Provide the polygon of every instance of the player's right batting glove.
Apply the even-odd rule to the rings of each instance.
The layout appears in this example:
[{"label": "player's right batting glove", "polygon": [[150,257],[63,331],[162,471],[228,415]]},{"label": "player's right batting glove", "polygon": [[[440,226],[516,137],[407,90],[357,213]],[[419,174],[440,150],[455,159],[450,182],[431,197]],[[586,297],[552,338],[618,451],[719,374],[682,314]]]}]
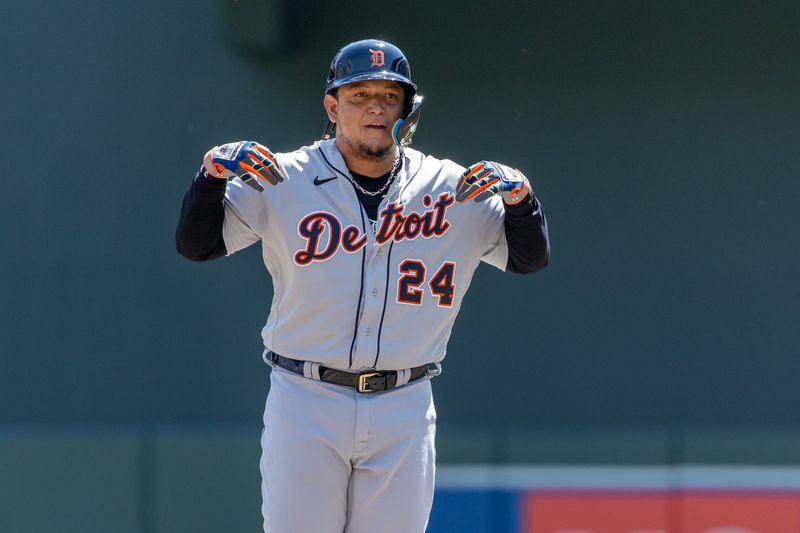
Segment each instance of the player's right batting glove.
[{"label": "player's right batting glove", "polygon": [[214,147],[205,154],[203,161],[203,165],[207,174],[215,178],[228,180],[238,177],[245,183],[260,192],[264,190],[258,180],[275,185],[285,179],[272,152],[261,144],[251,141],[240,141]]},{"label": "player's right batting glove", "polygon": [[531,191],[531,187],[528,180],[520,171],[499,163],[490,161],[482,161],[467,168],[461,176],[456,190],[456,201],[463,202],[473,198],[477,202],[481,202],[494,195],[499,194],[506,205],[516,205],[526,198]]}]

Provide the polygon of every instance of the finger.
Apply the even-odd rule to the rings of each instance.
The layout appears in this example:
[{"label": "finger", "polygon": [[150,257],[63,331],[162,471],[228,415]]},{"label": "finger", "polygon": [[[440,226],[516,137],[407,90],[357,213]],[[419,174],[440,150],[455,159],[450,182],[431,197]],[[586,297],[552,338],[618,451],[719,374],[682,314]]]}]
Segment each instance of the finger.
[{"label": "finger", "polygon": [[474,175],[469,178],[469,182],[465,190],[469,191],[467,194],[471,193],[477,187],[479,187],[483,184],[485,184],[485,180],[492,176],[492,171],[488,170],[479,175]]},{"label": "finger", "polygon": [[247,173],[239,178],[246,184],[252,188],[259,192],[263,192],[264,188],[258,182],[258,180],[248,173]]},{"label": "finger", "polygon": [[468,183],[472,183],[473,179],[469,179],[476,175],[484,168],[485,165],[482,161],[469,167],[463,174],[463,180]]},{"label": "finger", "polygon": [[263,176],[267,176],[269,167],[271,164],[269,161],[260,159],[249,153],[244,154],[252,161],[252,168],[254,168],[256,172]]},{"label": "finger", "polygon": [[282,172],[279,167],[273,164],[269,164],[266,168],[267,172],[269,172],[272,177],[272,184],[275,185],[285,180]]},{"label": "finger", "polygon": [[[274,179],[270,173],[266,172],[263,174],[257,169],[253,166],[246,163],[243,161],[238,164],[242,168],[248,173],[272,185],[274,184],[272,179]],[[264,171],[263,167],[259,166],[261,171]]]},{"label": "finger", "polygon": [[457,201],[464,201],[459,199],[459,197],[463,198],[470,190],[470,186],[479,180],[488,176],[492,173],[488,170],[479,176],[478,173],[486,166],[482,162],[471,166],[462,174],[456,193],[456,197]]},{"label": "finger", "polygon": [[463,203],[470,198],[473,197],[476,191],[484,183],[480,182],[476,182],[471,184],[463,190],[462,189],[461,193],[456,195],[456,200]]},{"label": "finger", "polygon": [[[479,194],[488,189],[499,182],[499,178],[495,177],[492,177],[487,179],[475,188],[465,197],[463,201],[466,201],[477,196]],[[496,192],[495,190],[490,194],[495,194]]]},{"label": "finger", "polygon": [[263,166],[259,165],[255,167],[264,175],[267,176],[268,181],[273,185],[282,182],[284,178],[281,172],[278,170],[271,164],[267,161],[265,161],[266,165]]},{"label": "finger", "polygon": [[260,170],[263,168],[266,169],[270,169],[274,164],[271,159],[263,158],[258,158],[253,154],[247,151],[246,155],[254,164],[255,167]]},{"label": "finger", "polygon": [[476,187],[475,183],[467,183],[462,181],[457,189],[456,194],[456,201],[463,202],[466,198]]},{"label": "finger", "polygon": [[495,187],[490,187],[474,197],[474,201],[479,203],[484,201],[489,198],[499,193]]},{"label": "finger", "polygon": [[253,147],[264,156],[268,160],[274,165],[277,166],[277,163],[275,159],[273,154],[265,147],[261,145],[256,143]]},{"label": "finger", "polygon": [[275,157],[268,149],[261,145],[255,143],[254,148],[265,158],[260,161],[267,170],[269,172],[273,175],[274,178],[273,185],[283,181],[284,177]]},{"label": "finger", "polygon": [[459,199],[463,194],[465,192],[469,185],[464,181],[463,176],[459,179],[458,185],[456,191],[456,200],[460,200]]}]

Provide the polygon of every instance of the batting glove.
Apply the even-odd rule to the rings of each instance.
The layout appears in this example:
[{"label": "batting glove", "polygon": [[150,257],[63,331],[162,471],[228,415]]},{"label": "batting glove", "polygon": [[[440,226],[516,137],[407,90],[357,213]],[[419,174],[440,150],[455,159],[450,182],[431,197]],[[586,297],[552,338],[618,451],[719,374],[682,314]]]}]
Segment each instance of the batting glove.
[{"label": "batting glove", "polygon": [[524,200],[531,191],[529,181],[520,171],[499,163],[488,161],[482,161],[469,167],[460,177],[456,193],[456,200],[463,203],[472,198],[477,202],[481,202],[494,195],[499,194],[506,205],[515,205]]},{"label": "batting glove", "polygon": [[205,154],[203,161],[203,165],[207,174],[215,178],[228,180],[238,177],[245,183],[260,192],[264,190],[258,179],[275,186],[285,178],[278,165],[273,153],[261,144],[251,141],[240,141],[214,147]]}]

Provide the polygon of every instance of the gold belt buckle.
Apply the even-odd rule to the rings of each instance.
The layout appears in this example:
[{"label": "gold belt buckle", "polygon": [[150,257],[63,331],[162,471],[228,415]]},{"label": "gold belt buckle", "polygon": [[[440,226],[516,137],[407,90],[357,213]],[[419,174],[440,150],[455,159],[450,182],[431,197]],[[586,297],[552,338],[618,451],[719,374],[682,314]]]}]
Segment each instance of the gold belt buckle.
[{"label": "gold belt buckle", "polygon": [[374,392],[370,389],[365,388],[367,384],[367,379],[371,378],[371,377],[380,375],[382,372],[371,372],[367,373],[359,374],[358,377],[357,391],[361,393]]}]

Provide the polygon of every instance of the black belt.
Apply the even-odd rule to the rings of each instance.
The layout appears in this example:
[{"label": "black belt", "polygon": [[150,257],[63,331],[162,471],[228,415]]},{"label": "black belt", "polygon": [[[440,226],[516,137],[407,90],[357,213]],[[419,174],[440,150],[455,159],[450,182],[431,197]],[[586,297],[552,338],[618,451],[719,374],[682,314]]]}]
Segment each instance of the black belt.
[{"label": "black belt", "polygon": [[[321,381],[355,389],[358,393],[365,393],[389,390],[397,387],[397,371],[388,371],[368,370],[357,373],[346,372],[320,366],[319,375]],[[304,368],[305,362],[285,357],[273,352],[269,352],[269,360],[276,365],[299,375],[304,375]],[[438,373],[435,364],[426,364],[411,369],[408,384],[427,376]]]}]

